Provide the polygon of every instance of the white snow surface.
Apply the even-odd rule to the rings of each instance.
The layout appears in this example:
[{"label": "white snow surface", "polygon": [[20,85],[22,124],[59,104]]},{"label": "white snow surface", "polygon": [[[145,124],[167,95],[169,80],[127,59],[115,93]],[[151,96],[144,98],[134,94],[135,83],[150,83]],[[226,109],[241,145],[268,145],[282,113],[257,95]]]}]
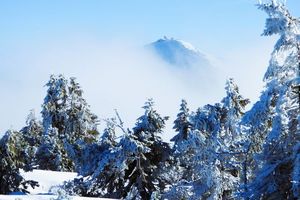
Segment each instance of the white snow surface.
[{"label": "white snow surface", "polygon": [[[21,173],[26,180],[33,180],[38,181],[40,186],[33,189],[29,187],[28,190],[31,193],[27,195],[20,194],[2,195],[0,195],[0,200],[55,200],[59,196],[50,192],[51,187],[60,185],[65,181],[71,180],[75,178],[77,175],[77,173],[67,172],[61,172],[42,170],[34,170],[31,172],[24,172],[22,171]],[[103,200],[106,198],[97,198],[85,197],[71,196],[70,199],[73,200]]]},{"label": "white snow surface", "polygon": [[62,172],[38,170],[34,170],[31,172],[21,172],[21,173],[25,179],[26,180],[33,180],[38,181],[40,186],[34,189],[30,188],[27,190],[32,194],[48,194],[51,187],[61,185],[64,181],[68,181],[74,179],[77,175],[77,173],[67,172]]}]

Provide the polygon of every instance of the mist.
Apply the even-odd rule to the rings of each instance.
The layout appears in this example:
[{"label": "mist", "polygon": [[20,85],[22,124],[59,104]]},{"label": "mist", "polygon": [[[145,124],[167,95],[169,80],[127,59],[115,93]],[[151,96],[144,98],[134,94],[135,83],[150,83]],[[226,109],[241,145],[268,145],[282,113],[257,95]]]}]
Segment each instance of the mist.
[{"label": "mist", "polygon": [[[66,78],[76,77],[84,92],[84,96],[94,113],[101,119],[109,118],[114,116],[114,109],[117,109],[122,119],[125,123],[125,127],[132,128],[137,118],[143,114],[142,106],[148,98],[154,98],[155,108],[162,116],[170,116],[165,132],[162,137],[167,141],[176,134],[172,128],[182,98],[187,100],[189,107],[193,110],[206,104],[219,102],[225,94],[224,85],[227,78],[237,76],[238,81],[245,87],[251,78],[240,72],[244,69],[236,70],[238,61],[230,62],[226,59],[213,62],[208,66],[199,66],[181,69],[169,65],[134,40],[126,38],[111,40],[89,39],[78,37],[44,42],[40,41],[33,44],[28,43],[19,45],[17,49],[10,49],[2,58],[2,68],[7,74],[1,76],[1,90],[3,95],[0,101],[1,110],[4,117],[0,123],[0,130],[2,134],[8,129],[21,129],[25,124],[26,117],[32,108],[40,118],[39,114],[47,88],[43,87],[49,79],[50,74],[63,74]],[[261,86],[254,86],[251,96],[259,95],[253,91]],[[247,90],[242,89],[244,96],[247,96]],[[99,130],[103,129],[105,123],[101,123]]]}]

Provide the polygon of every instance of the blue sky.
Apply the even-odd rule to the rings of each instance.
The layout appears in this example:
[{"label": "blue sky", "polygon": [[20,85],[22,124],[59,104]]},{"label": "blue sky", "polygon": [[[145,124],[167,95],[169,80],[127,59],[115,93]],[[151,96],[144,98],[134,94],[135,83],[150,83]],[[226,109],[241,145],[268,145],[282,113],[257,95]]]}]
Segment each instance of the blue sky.
[{"label": "blue sky", "polygon": [[[14,1],[0,1],[0,21],[1,31],[0,36],[1,46],[9,47],[28,42],[32,43],[69,37],[83,35],[111,39],[117,37],[123,37],[136,38],[142,44],[156,39],[165,35],[171,36],[188,40],[197,46],[207,49],[214,52],[219,50],[221,46],[235,46],[241,43],[248,42],[247,39],[257,38],[262,30],[265,15],[254,7],[256,0],[212,0],[208,1],[190,0],[186,1],[178,0],[128,0],[124,1],[114,0],[90,0],[86,1],[82,0],[47,0],[43,1],[33,0],[24,1],[20,0]],[[300,2],[296,0],[289,0],[288,5],[292,13],[296,16],[300,16]]]},{"label": "blue sky", "polygon": [[[0,124],[0,133],[9,128],[19,129],[24,124],[26,116],[30,109],[34,108],[38,114],[45,92],[44,85],[50,73],[63,73],[67,76],[77,76],[86,92],[86,96],[92,107],[99,116],[104,117],[112,113],[107,110],[119,109],[132,121],[140,115],[143,102],[150,95],[158,98],[158,111],[160,105],[163,112],[176,111],[180,98],[187,98],[194,108],[222,97],[223,86],[226,78],[233,76],[237,81],[245,95],[255,101],[262,87],[262,77],[267,67],[268,62],[276,37],[267,38],[259,36],[263,30],[266,14],[256,8],[254,0],[211,0],[207,1],[195,0],[128,0],[124,1],[116,0],[30,0],[0,1],[0,88],[2,93],[0,103],[2,118]],[[147,71],[150,63],[160,67],[161,63],[155,59],[145,65],[146,56],[139,54],[133,50],[137,46],[142,46],[163,37],[164,35],[184,40],[189,42],[216,61],[219,75],[215,75],[218,79],[216,84],[209,89],[217,93],[212,95],[206,93],[208,85],[204,90],[200,86],[186,92],[190,85],[185,85],[165,69],[157,68]],[[130,77],[150,74],[154,76],[156,72],[166,76],[156,77],[155,81],[167,86],[157,93],[157,88],[152,88],[146,84],[136,83],[120,75],[120,71]],[[300,0],[288,0],[288,6],[293,16],[300,16]],[[168,103],[168,98],[160,98],[167,90],[171,90],[170,98],[175,99],[173,103]],[[124,88],[131,98],[126,93],[118,91],[119,84],[125,84]],[[147,92],[138,92],[147,87]],[[111,86],[115,92],[108,91]],[[110,86],[106,86],[106,82],[111,82]],[[99,81],[92,81],[90,77]],[[127,116],[128,111],[133,113]],[[100,77],[103,73],[106,77]],[[207,81],[203,84],[209,85]],[[131,102],[130,106],[125,104]],[[118,68],[123,65],[122,69]]]}]

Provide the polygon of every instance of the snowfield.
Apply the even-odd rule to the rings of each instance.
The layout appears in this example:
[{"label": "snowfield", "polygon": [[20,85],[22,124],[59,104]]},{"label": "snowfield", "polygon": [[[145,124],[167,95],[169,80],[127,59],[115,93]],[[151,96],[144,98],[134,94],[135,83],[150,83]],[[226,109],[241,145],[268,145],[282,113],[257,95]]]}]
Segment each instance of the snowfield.
[{"label": "snowfield", "polygon": [[33,180],[38,181],[40,186],[33,189],[31,187],[27,190],[32,194],[38,195],[45,194],[49,194],[51,187],[61,185],[64,181],[68,181],[74,179],[77,175],[77,173],[67,172],[46,171],[42,170],[34,170],[31,172],[23,172],[21,173],[26,180]]},{"label": "snowfield", "polygon": [[[31,172],[24,172],[22,171],[21,173],[26,180],[33,180],[38,181],[40,186],[33,189],[29,186],[28,191],[31,193],[27,195],[20,194],[4,195],[0,195],[0,200],[54,200],[58,199],[58,194],[52,194],[54,193],[50,191],[52,187],[53,187],[57,186],[61,184],[65,181],[68,181],[74,179],[77,175],[77,173],[67,172],[45,171],[47,170],[34,170]],[[105,198],[101,198],[81,197],[72,196],[71,195],[70,200],[100,200]]]}]

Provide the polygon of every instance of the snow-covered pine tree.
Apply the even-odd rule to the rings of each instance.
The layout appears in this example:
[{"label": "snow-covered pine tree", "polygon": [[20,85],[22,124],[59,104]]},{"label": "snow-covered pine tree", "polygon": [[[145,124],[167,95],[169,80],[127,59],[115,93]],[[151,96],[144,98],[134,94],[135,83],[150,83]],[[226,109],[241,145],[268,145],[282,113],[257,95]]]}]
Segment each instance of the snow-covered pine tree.
[{"label": "snow-covered pine tree", "polygon": [[47,131],[52,129],[50,128],[56,128],[58,132],[59,138],[61,139],[65,138],[65,122],[67,119],[67,110],[68,90],[67,92],[68,83],[67,79],[62,75],[54,76],[56,75],[52,75],[51,74],[50,79],[46,85],[48,88],[46,96],[44,99],[44,102],[42,106],[42,110],[41,112],[43,121],[43,125],[45,133],[43,134],[47,134]]},{"label": "snow-covered pine tree", "polygon": [[220,143],[219,135],[221,130],[221,119],[223,115],[221,104],[216,104],[214,105],[207,105],[202,108],[199,108],[196,113],[193,114],[191,118],[192,125],[192,130],[188,139],[188,145],[185,145],[190,155],[188,163],[189,168],[188,172],[188,176],[185,176],[188,182],[183,182],[175,186],[175,191],[177,190],[179,194],[184,194],[189,193],[189,199],[201,198],[204,199],[218,199],[223,198],[226,193],[231,187],[226,187],[232,182],[228,182],[226,175],[222,170],[222,163],[219,159]]},{"label": "snow-covered pine tree", "polygon": [[245,153],[244,149],[242,145],[245,139],[241,133],[240,135],[240,128],[239,128],[241,120],[245,112],[245,107],[250,103],[249,99],[245,98],[240,94],[239,89],[233,78],[227,80],[225,88],[226,94],[222,101],[222,106],[220,118],[221,128],[218,138],[219,143],[218,158],[221,164],[221,171],[226,178],[224,178],[224,184],[228,186],[222,186],[227,189],[226,193],[227,197],[223,195],[223,198],[232,198],[239,190],[241,185],[240,183],[243,178],[243,168],[245,160]]},{"label": "snow-covered pine tree", "polygon": [[[255,154],[263,152],[263,146],[267,136],[272,129],[273,121],[277,114],[276,105],[282,88],[281,86],[286,84],[286,80],[282,80],[281,76],[286,77],[284,73],[289,76],[288,73],[296,75],[295,68],[288,67],[287,64],[283,64],[289,55],[295,48],[290,47],[297,44],[295,41],[298,36],[295,35],[295,30],[297,33],[298,20],[291,16],[286,8],[284,3],[275,0],[268,3],[259,3],[258,8],[265,11],[269,16],[266,21],[265,29],[263,35],[267,36],[275,34],[279,34],[280,38],[277,42],[273,51],[271,60],[269,62],[269,66],[265,75],[264,80],[266,83],[264,90],[261,95],[259,101],[255,103],[253,107],[244,116],[242,120],[242,131],[247,138],[248,136],[248,144],[244,145],[247,157],[247,169],[244,173],[246,178],[245,183],[247,185],[247,181],[253,179],[254,173],[260,164],[258,159],[253,159]],[[245,189],[247,193],[247,188],[245,184]],[[296,80],[292,83],[295,84]]]},{"label": "snow-covered pine tree", "polygon": [[99,142],[104,149],[110,149],[114,148],[117,144],[116,139],[116,127],[117,123],[115,118],[111,118],[106,120],[106,128],[105,128],[103,133],[101,137],[100,138],[100,142]]},{"label": "snow-covered pine tree", "polygon": [[[37,155],[37,163],[40,163],[39,169],[54,169],[62,171],[74,171],[74,163],[69,156],[65,147],[65,142],[67,137],[66,130],[66,124],[65,122],[68,118],[67,114],[68,88],[68,82],[66,78],[62,75],[55,76],[51,74],[50,79],[46,85],[48,88],[47,93],[42,106],[42,120],[44,132],[42,137],[41,144],[38,150]],[[56,158],[47,168],[47,162],[44,161],[50,158]],[[48,152],[43,159],[43,152]],[[58,166],[53,166],[55,164]],[[53,155],[49,154],[53,153]]]},{"label": "snow-covered pine tree", "polygon": [[[124,131],[122,124],[118,124],[115,118],[104,120],[108,123],[102,135],[99,142],[86,145],[81,156],[82,156],[79,170],[79,174],[83,176],[83,178],[73,180],[64,186],[67,191],[71,194],[78,194],[82,196],[95,197],[120,198],[124,195],[124,179],[125,171],[130,158],[135,154],[137,147],[129,133]],[[116,140],[116,131],[117,126],[121,130],[124,135],[123,135],[118,143]],[[117,133],[119,135],[122,133]]]},{"label": "snow-covered pine tree", "polygon": [[290,115],[289,130],[297,135],[297,138],[290,138],[292,139],[296,139],[297,141],[293,148],[293,162],[292,179],[292,183],[293,183],[292,187],[293,195],[297,197],[298,196],[299,198],[300,194],[300,137],[299,139],[300,131],[300,114],[299,116],[300,110],[300,42],[300,38],[298,34],[298,42],[297,46],[298,56],[298,73],[297,78],[295,78],[292,84],[292,92],[291,99],[293,102],[293,107],[290,109],[289,114]]},{"label": "snow-covered pine tree", "polygon": [[[62,75],[55,76],[51,74],[50,79],[46,85],[48,87],[47,94],[44,100],[42,114],[44,131],[43,136],[45,144],[40,144],[44,147],[49,147],[49,135],[48,131],[52,131],[52,136],[57,138],[51,138],[52,142],[54,142],[55,150],[60,156],[61,161],[60,166],[54,167],[63,171],[72,171],[75,169],[75,163],[82,163],[78,159],[83,157],[78,155],[82,154],[85,147],[88,143],[92,143],[96,141],[99,134],[97,130],[97,116],[91,112],[89,106],[83,96],[83,91],[75,78],[70,78],[69,83],[66,78]],[[57,134],[53,134],[54,129],[56,128]],[[37,162],[41,163],[44,161],[39,161]],[[54,151],[49,151],[49,153],[54,152]],[[42,158],[40,153],[39,158]],[[81,168],[78,165],[76,168]],[[60,162],[54,162],[58,164]]]},{"label": "snow-covered pine tree", "polygon": [[[240,95],[239,90],[233,79],[229,79],[226,84],[226,95],[221,104],[207,105],[197,110],[197,112],[189,116],[185,102],[182,103],[181,108],[185,112],[180,112],[174,126],[177,131],[182,130],[188,131],[186,139],[182,138],[184,134],[179,132],[174,138],[175,142],[174,148],[175,150],[175,157],[180,160],[181,170],[179,168],[178,172],[183,171],[182,181],[172,187],[172,189],[164,196],[171,198],[177,192],[179,196],[189,193],[191,199],[198,197],[214,199],[224,199],[233,198],[239,186],[239,172],[241,168],[238,162],[240,158],[240,147],[237,142],[241,140],[238,130],[238,124],[244,113],[245,106],[249,103],[249,100],[244,98]],[[177,128],[181,126],[186,128]]]},{"label": "snow-covered pine tree", "polygon": [[190,120],[192,125],[191,129],[186,140],[182,140],[178,145],[176,149],[182,153],[178,154],[187,159],[182,159],[187,167],[184,170],[185,172],[182,180],[176,184],[174,184],[168,192],[163,195],[163,198],[173,198],[177,195],[176,199],[195,199],[199,198],[206,199],[215,199],[222,198],[222,178],[220,174],[218,156],[217,152],[218,148],[218,143],[217,138],[218,134],[221,129],[220,119],[222,106],[219,104],[213,105],[207,105],[202,108],[199,108],[196,113],[193,113]]},{"label": "snow-covered pine tree", "polygon": [[45,170],[60,171],[67,168],[65,165],[65,161],[64,163],[63,160],[60,144],[61,145],[57,140],[58,140],[58,132],[56,128],[49,128],[51,129],[47,131],[47,134],[44,134],[41,139],[41,144],[38,148],[36,154],[37,165],[39,166],[39,169]]},{"label": "snow-covered pine tree", "polygon": [[[158,196],[161,191],[165,186],[160,174],[162,169],[170,154],[171,150],[168,144],[162,141],[160,135],[165,125],[166,118],[161,117],[153,108],[153,101],[149,100],[144,104],[145,114],[138,119],[136,125],[133,129],[133,132],[127,131],[122,127],[122,123],[118,125],[114,120],[110,122],[114,125],[109,124],[103,135],[101,140],[108,149],[104,150],[99,157],[99,161],[97,162],[97,166],[89,176],[77,181],[74,192],[76,193],[80,192],[81,195],[114,198],[129,198],[134,195],[136,198],[149,199],[151,197]],[[116,125],[123,131],[123,135],[117,145],[113,139]]]},{"label": "snow-covered pine tree", "polygon": [[66,190],[71,194],[78,194],[82,196],[95,197],[118,198],[118,199],[126,196],[125,188],[126,184],[124,177],[125,176],[125,172],[128,168],[128,164],[133,158],[136,153],[138,148],[137,143],[133,140],[129,134],[125,133],[122,137],[117,145],[109,149],[101,149],[101,145],[99,145],[100,149],[96,149],[97,155],[95,155],[96,162],[96,166],[89,166],[86,170],[83,178],[73,180],[65,185]]},{"label": "snow-covered pine tree", "polygon": [[25,140],[32,146],[38,146],[38,144],[40,144],[41,137],[43,132],[43,127],[40,121],[36,118],[34,109],[33,111],[32,109],[26,119],[26,126],[22,128],[20,132],[22,133]]},{"label": "snow-covered pine tree", "polygon": [[[86,154],[87,150],[92,152],[91,148],[96,147],[97,150],[97,144],[92,144],[97,141],[99,133],[97,130],[98,121],[97,116],[90,111],[90,107],[87,103],[83,96],[83,91],[80,86],[75,77],[71,77],[67,87],[67,91],[68,95],[66,103],[66,117],[64,120],[65,133],[65,137],[63,140],[63,146],[67,153],[69,159],[70,159],[74,162],[74,166],[76,171],[81,173],[84,167],[84,160],[87,161],[83,154],[87,155]],[[91,156],[88,157],[91,158]]]},{"label": "snow-covered pine tree", "polygon": [[[198,135],[202,137],[201,150],[198,151],[194,158],[195,162],[199,161],[196,167],[195,165],[195,169],[198,170],[198,184],[201,183],[201,186],[197,186],[203,189],[201,196],[202,198],[219,199],[226,198],[230,198],[236,179],[233,175],[225,170],[225,163],[224,159],[223,154],[224,147],[222,146],[223,140],[221,137],[223,126],[223,118],[226,112],[220,103],[213,105],[207,105],[202,109],[198,110],[193,120],[194,126],[198,133]],[[201,138],[198,139],[201,141]]]},{"label": "snow-covered pine tree", "polygon": [[103,132],[98,142],[96,142],[85,144],[82,150],[78,156],[77,162],[76,167],[77,165],[77,171],[80,175],[85,176],[86,176],[90,175],[94,173],[98,166],[99,161],[100,161],[107,156],[104,155],[112,153],[110,151],[114,151],[116,146],[118,145],[116,139],[116,131],[117,123],[115,118],[110,118],[112,119],[106,119],[106,127]]},{"label": "snow-covered pine tree", "polygon": [[[233,78],[231,78],[227,80],[225,88],[226,92],[226,96],[222,101],[222,108],[223,106],[222,113],[223,113],[221,117],[222,129],[220,136],[222,140],[223,146],[225,148],[231,148],[226,150],[231,150],[231,151],[235,149],[235,144],[239,138],[237,137],[240,137],[238,133],[238,126],[241,119],[245,112],[245,107],[250,103],[249,99],[245,98],[240,94],[239,89]],[[223,151],[225,150],[224,148]]]},{"label": "snow-covered pine tree", "polygon": [[[172,176],[171,178],[174,179],[178,179],[177,181],[181,179],[187,180],[191,180],[192,175],[188,172],[191,172],[190,168],[192,167],[190,164],[191,159],[195,153],[195,149],[192,149],[195,147],[195,143],[191,144],[191,142],[195,142],[196,141],[190,138],[194,136],[191,130],[192,128],[192,124],[190,121],[190,115],[189,110],[187,106],[187,102],[183,99],[180,106],[179,114],[178,112],[177,117],[174,122],[174,126],[173,128],[178,133],[170,140],[175,143],[174,144],[173,149],[173,154],[172,152],[174,159],[172,169],[169,169],[166,173]],[[174,170],[176,175],[177,173],[177,177],[173,173],[169,173]]]},{"label": "snow-covered pine tree", "polygon": [[91,112],[89,106],[86,101],[83,97],[83,91],[80,86],[78,82],[76,82],[76,78],[72,77],[69,82],[68,87],[68,95],[66,112],[67,116],[64,123],[65,125],[65,131],[67,139],[71,144],[75,143],[78,140],[82,140],[88,143],[91,143],[96,141],[99,134],[97,130],[97,126],[98,122],[97,120],[97,116]]},{"label": "snow-covered pine tree", "polygon": [[[251,183],[247,195],[252,199],[295,199],[299,197],[300,190],[299,183],[299,145],[300,141],[299,126],[299,75],[299,32],[300,24],[299,19],[293,18],[288,11],[284,3],[274,0],[269,3],[260,3],[258,8],[264,11],[270,16],[267,20],[264,35],[270,35],[277,34],[281,36],[276,44],[270,62],[268,69],[265,75],[266,86],[265,93],[271,94],[268,99],[272,104],[264,110],[273,110],[273,115],[269,116],[269,126],[264,137],[265,141],[262,146],[263,148],[257,159],[260,164],[259,168],[256,173],[255,179]],[[256,113],[256,110],[251,111]],[[255,106],[253,109],[257,109]]]},{"label": "snow-covered pine tree", "polygon": [[22,168],[27,170],[31,169],[30,163],[28,163],[29,154],[28,145],[22,136],[20,132],[10,130],[5,133],[5,135],[1,138],[0,143],[0,194],[7,194],[11,192],[21,191],[27,193],[28,186],[35,187],[39,184],[35,181],[29,180],[25,180],[21,175],[19,169]]},{"label": "snow-covered pine tree", "polygon": [[26,122],[26,126],[21,129],[20,132],[22,135],[22,136],[27,143],[28,145],[29,155],[28,159],[30,159],[26,162],[30,163],[35,166],[36,164],[36,159],[35,155],[38,147],[40,146],[43,132],[43,127],[41,122],[37,120],[34,110],[31,110],[30,113],[27,118]]},{"label": "snow-covered pine tree", "polygon": [[125,176],[124,178],[126,183],[125,188],[125,194],[127,195],[130,191],[137,190],[142,199],[150,199],[153,192],[159,192],[165,188],[165,183],[160,176],[161,170],[167,162],[171,152],[171,149],[167,143],[163,142],[159,134],[163,133],[163,129],[165,126],[165,122],[169,117],[162,117],[153,109],[154,104],[153,100],[149,99],[144,106],[145,113],[137,119],[136,125],[133,129],[133,133],[130,135],[134,143],[137,147],[135,152],[130,159],[128,164],[128,168],[125,172]]},{"label": "snow-covered pine tree", "polygon": [[175,144],[183,140],[187,140],[188,136],[189,133],[191,128],[191,124],[189,120],[190,115],[189,113],[189,109],[188,109],[186,100],[182,100],[180,107],[180,111],[177,115],[177,117],[175,121],[174,120],[174,125],[173,130],[174,128],[177,133],[177,135],[176,135],[171,139]]}]

